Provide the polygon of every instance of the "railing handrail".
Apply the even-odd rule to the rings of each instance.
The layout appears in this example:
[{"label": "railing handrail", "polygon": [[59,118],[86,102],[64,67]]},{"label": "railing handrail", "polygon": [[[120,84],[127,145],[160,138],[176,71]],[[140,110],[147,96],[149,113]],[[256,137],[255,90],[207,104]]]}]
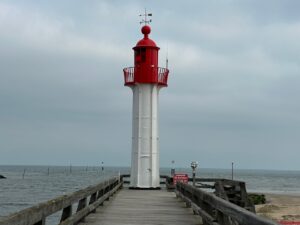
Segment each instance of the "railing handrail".
[{"label": "railing handrail", "polygon": [[[113,177],[98,184],[92,185],[88,187],[69,194],[63,195],[47,201],[38,204],[7,216],[0,219],[0,225],[36,225],[43,224],[42,222],[47,217],[63,209],[72,208],[72,204],[79,202],[77,212],[83,211],[83,215],[79,218],[75,218],[77,222],[81,219],[103,202],[112,194],[118,189],[122,186],[122,177]],[[61,219],[62,224],[69,224],[69,222],[62,222],[72,216],[72,211],[70,215],[63,219]],[[86,201],[89,196],[91,196],[89,204],[87,205]],[[80,200],[84,204],[80,206]]]},{"label": "railing handrail", "polygon": [[216,221],[212,220],[209,214],[205,210],[201,208],[201,204],[205,204],[230,217],[235,220],[242,225],[279,225],[276,222],[266,219],[255,214],[243,208],[238,206],[215,195],[192,186],[192,185],[180,182],[176,184],[176,192],[180,195],[186,200],[193,204],[195,208],[194,211],[200,211],[200,214],[208,219],[210,224],[220,224]]},{"label": "railing handrail", "polygon": [[[157,78],[156,82],[160,85],[162,85],[167,86],[168,79],[169,69],[161,67],[156,67],[157,71]],[[124,75],[125,85],[129,85],[134,84],[135,80],[135,67],[127,67],[123,69]]]},{"label": "railing handrail", "polygon": [[[169,69],[168,68],[160,67],[155,67],[159,70],[158,71],[162,72],[169,71]],[[132,70],[134,70],[135,67],[133,66],[129,67],[127,67],[123,69],[124,72],[128,72]]]}]

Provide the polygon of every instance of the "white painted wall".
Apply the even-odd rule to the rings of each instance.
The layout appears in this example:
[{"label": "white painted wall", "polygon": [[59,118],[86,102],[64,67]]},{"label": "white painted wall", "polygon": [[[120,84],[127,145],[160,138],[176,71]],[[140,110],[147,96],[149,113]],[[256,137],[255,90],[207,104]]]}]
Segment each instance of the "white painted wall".
[{"label": "white painted wall", "polygon": [[156,84],[136,84],[130,88],[133,90],[133,107],[132,130],[132,157],[131,166],[130,187],[135,188],[160,188],[159,159],[159,146],[158,123],[158,99],[160,87]]}]

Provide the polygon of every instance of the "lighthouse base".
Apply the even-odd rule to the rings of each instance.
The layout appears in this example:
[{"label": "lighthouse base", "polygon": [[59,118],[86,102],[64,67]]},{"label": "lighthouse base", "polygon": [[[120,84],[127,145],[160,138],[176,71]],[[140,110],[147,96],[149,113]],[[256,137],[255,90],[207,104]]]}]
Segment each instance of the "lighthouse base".
[{"label": "lighthouse base", "polygon": [[144,187],[146,188],[136,187],[129,187],[129,189],[136,190],[159,190],[162,188],[160,187],[150,187],[148,188]]}]

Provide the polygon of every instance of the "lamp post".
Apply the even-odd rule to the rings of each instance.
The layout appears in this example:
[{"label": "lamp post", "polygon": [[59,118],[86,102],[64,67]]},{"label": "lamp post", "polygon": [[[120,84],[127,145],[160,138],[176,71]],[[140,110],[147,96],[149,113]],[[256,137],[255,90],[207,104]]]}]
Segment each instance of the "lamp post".
[{"label": "lamp post", "polygon": [[198,162],[194,161],[192,162],[191,163],[191,167],[193,171],[193,186],[195,186],[195,176],[197,165],[198,167]]},{"label": "lamp post", "polygon": [[171,176],[174,176],[175,172],[175,168],[174,165],[175,161],[173,160],[171,161],[172,165],[171,172]]},{"label": "lamp post", "polygon": [[232,162],[231,165],[231,177],[233,181],[233,168],[234,162]]}]

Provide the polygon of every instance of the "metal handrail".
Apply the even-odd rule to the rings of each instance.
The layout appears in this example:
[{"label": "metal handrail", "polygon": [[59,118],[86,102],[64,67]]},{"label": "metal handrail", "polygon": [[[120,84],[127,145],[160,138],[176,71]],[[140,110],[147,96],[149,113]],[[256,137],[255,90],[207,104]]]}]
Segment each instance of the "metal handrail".
[{"label": "metal handrail", "polygon": [[[157,67],[157,79],[156,83],[160,85],[166,86],[168,81],[169,70],[167,68]],[[128,67],[123,69],[124,75],[124,81],[125,85],[131,85],[135,83],[135,68],[133,67]]]},{"label": "metal handrail", "polygon": [[134,67],[128,67],[123,69],[124,75],[124,80],[126,85],[131,84],[135,83],[134,82]]},{"label": "metal handrail", "polygon": [[158,67],[158,83],[163,85],[167,85],[169,70],[166,68],[164,68]]}]

